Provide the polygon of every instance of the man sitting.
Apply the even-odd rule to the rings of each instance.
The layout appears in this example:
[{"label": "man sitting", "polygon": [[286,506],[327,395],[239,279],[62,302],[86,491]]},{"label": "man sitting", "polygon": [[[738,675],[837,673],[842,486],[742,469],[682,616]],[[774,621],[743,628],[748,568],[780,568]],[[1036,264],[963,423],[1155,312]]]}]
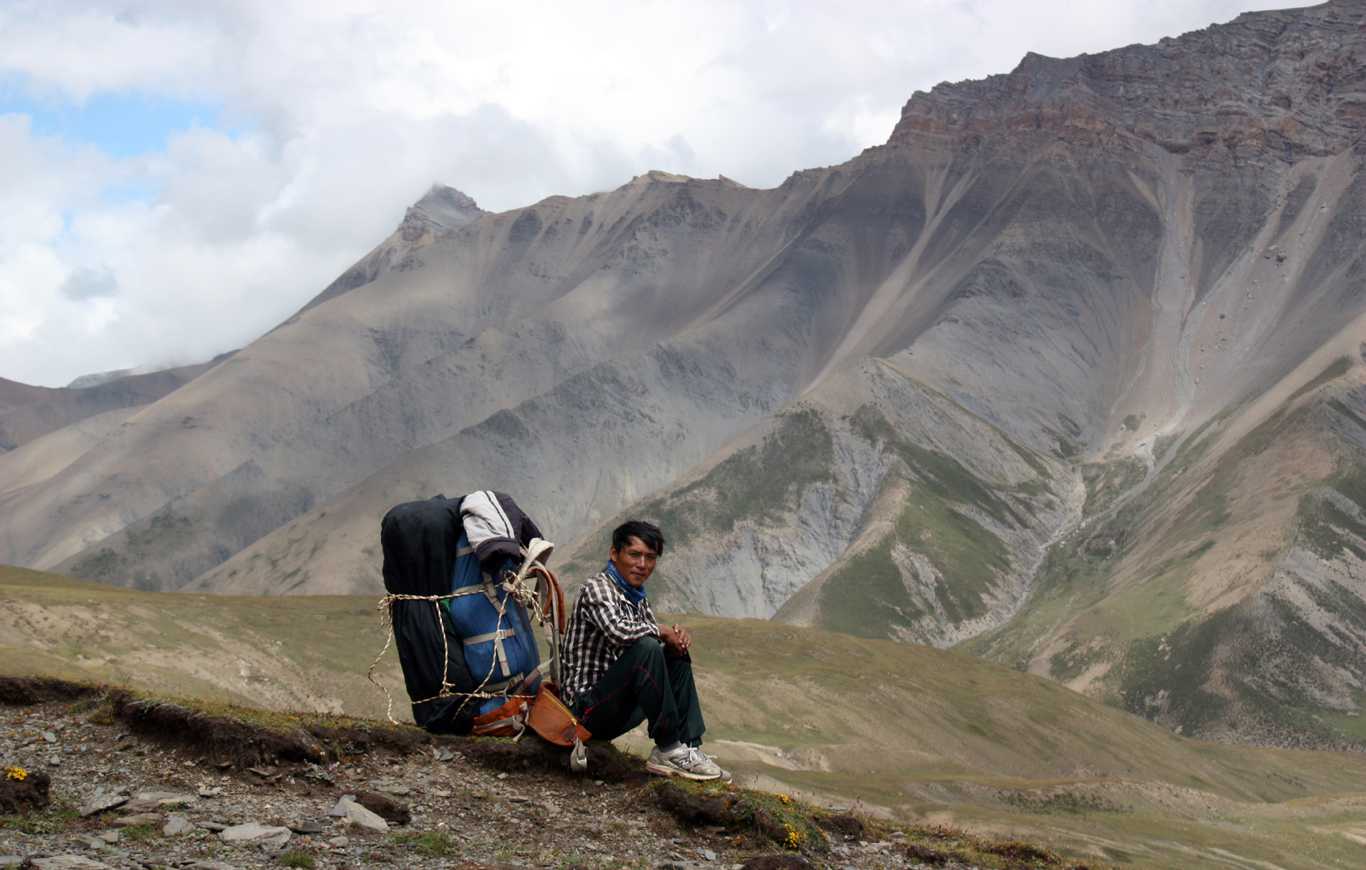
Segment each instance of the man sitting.
[{"label": "man sitting", "polygon": [[589,579],[577,597],[568,626],[564,655],[565,691],[576,715],[595,738],[611,740],[646,720],[655,745],[645,767],[650,773],[699,780],[729,778],[699,747],[705,726],[692,674],[689,633],[682,627],[658,625],[643,588],[664,549],[664,538],[658,526],[634,519],[614,529],[608,563],[602,572]]}]

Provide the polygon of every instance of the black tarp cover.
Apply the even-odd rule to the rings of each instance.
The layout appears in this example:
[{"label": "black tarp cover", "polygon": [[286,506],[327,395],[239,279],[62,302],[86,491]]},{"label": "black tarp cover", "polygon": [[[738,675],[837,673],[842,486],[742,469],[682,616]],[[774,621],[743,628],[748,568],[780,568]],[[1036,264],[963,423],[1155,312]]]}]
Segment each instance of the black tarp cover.
[{"label": "black tarp cover", "polygon": [[[460,500],[439,496],[425,500],[405,503],[393,507],[382,520],[383,577],[386,589],[390,594],[439,595],[448,594],[457,558],[457,543],[461,533]],[[441,692],[443,668],[442,631],[446,633],[446,678],[456,691],[470,691],[475,687],[465,663],[461,638],[455,634],[449,619],[439,617],[437,609],[430,601],[394,601],[390,606],[395,640],[409,698],[428,699]],[[415,722],[430,731],[468,733],[472,716],[468,704],[458,723],[454,717],[462,699],[444,698],[411,705]]]}]

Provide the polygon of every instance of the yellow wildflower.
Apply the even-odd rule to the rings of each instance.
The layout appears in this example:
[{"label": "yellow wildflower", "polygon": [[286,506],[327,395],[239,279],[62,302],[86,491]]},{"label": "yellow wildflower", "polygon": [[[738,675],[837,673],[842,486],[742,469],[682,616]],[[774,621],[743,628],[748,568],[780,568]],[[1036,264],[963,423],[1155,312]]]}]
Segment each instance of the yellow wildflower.
[{"label": "yellow wildflower", "polygon": [[786,830],[785,847],[792,850],[797,850],[801,845],[804,837],[803,833],[797,830],[790,824],[784,824]]},{"label": "yellow wildflower", "polygon": [[5,773],[6,779],[21,782],[27,779],[28,773],[24,768],[15,766],[6,768]]},{"label": "yellow wildflower", "polygon": [[792,800],[791,796],[785,793],[779,793],[777,797],[779,801],[786,805],[791,804]]}]

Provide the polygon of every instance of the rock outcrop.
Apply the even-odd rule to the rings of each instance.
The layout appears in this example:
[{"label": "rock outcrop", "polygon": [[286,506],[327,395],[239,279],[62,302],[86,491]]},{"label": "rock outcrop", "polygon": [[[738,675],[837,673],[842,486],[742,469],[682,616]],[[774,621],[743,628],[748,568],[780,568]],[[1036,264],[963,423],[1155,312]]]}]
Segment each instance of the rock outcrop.
[{"label": "rock outcrop", "polygon": [[1366,59],[1361,55],[1360,6],[1351,0],[1334,0],[1311,8],[1244,14],[1228,24],[1215,25],[1152,45],[1139,45],[1062,60],[1029,52],[1013,72],[981,80],[939,85],[928,93],[916,93],[906,105],[889,143],[919,147],[988,148],[1006,132],[1014,142],[1063,139],[1069,143],[1141,152],[1144,143],[1202,160],[1280,161],[1288,165],[1307,157],[1327,157],[1357,147],[1366,129]]}]

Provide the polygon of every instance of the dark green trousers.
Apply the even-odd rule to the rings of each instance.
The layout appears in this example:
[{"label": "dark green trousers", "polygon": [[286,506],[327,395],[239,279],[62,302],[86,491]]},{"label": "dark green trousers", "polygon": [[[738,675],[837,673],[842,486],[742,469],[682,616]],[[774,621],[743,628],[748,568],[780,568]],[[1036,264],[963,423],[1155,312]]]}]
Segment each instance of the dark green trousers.
[{"label": "dark green trousers", "polygon": [[574,711],[594,739],[609,740],[629,731],[643,721],[648,721],[650,736],[658,746],[667,746],[676,741],[693,746],[700,745],[705,726],[693,677],[690,656],[670,654],[657,638],[645,637],[629,646],[592,688],[576,700]]}]

